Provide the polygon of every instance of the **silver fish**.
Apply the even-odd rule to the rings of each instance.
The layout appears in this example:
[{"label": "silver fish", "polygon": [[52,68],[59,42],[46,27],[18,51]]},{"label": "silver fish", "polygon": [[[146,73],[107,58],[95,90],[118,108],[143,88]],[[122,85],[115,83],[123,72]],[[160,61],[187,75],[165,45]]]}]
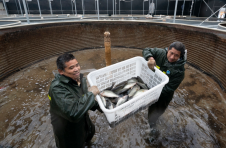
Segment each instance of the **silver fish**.
[{"label": "silver fish", "polygon": [[128,100],[128,95],[126,95],[118,99],[118,101],[116,105],[116,107],[124,103]]},{"label": "silver fish", "polygon": [[101,92],[100,91],[100,95],[106,97],[112,98],[113,97],[120,97],[118,95],[113,92],[109,90],[105,90]]},{"label": "silver fish", "polygon": [[129,90],[128,96],[131,97],[134,95],[135,95],[135,93],[141,88],[137,85],[135,85],[131,90],[130,92]]},{"label": "silver fish", "polygon": [[105,89],[106,90],[112,90],[116,82],[113,82],[111,86]]},{"label": "silver fish", "polygon": [[124,86],[123,87],[127,84],[127,81],[124,81],[114,86],[112,90],[113,90],[118,87],[120,86]]},{"label": "silver fish", "polygon": [[138,82],[136,83],[143,89],[149,89],[146,84]]},{"label": "silver fish", "polygon": [[129,89],[133,87],[133,86],[137,84],[135,83],[129,83],[125,85],[124,88],[118,91],[117,94],[120,94],[125,92]]},{"label": "silver fish", "polygon": [[132,82],[134,83],[129,83],[125,85],[123,89],[127,89],[132,88],[135,84],[136,86],[136,82]]},{"label": "silver fish", "polygon": [[133,97],[136,97],[145,92],[149,90],[147,89],[141,89],[137,91]]},{"label": "silver fish", "polygon": [[138,76],[137,77],[138,82],[143,83],[144,83],[142,79]]},{"label": "silver fish", "polygon": [[111,102],[115,104],[118,102],[118,98],[116,98],[112,99],[114,98],[110,99]]},{"label": "silver fish", "polygon": [[115,93],[118,94],[117,92],[118,92],[125,87],[123,86],[125,85],[120,85],[115,87],[111,90]]},{"label": "silver fish", "polygon": [[106,98],[106,108],[109,109],[113,109],[114,108],[113,104],[110,100]]},{"label": "silver fish", "polygon": [[106,99],[102,96],[100,94],[100,97],[103,103],[104,107],[106,107]]},{"label": "silver fish", "polygon": [[132,79],[127,80],[127,83],[134,83],[139,81],[135,78],[130,78]]}]

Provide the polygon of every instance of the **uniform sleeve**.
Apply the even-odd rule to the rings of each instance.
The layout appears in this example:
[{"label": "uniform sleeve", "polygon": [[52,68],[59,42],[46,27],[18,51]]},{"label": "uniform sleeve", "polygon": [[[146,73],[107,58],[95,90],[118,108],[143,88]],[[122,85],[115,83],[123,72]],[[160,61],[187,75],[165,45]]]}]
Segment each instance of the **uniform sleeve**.
[{"label": "uniform sleeve", "polygon": [[147,48],[143,49],[143,50],[142,54],[146,61],[147,59],[147,62],[149,57],[154,57],[152,58],[157,59],[160,55],[162,52],[161,53],[162,50],[158,48]]},{"label": "uniform sleeve", "polygon": [[169,78],[169,82],[163,87],[162,94],[165,94],[166,95],[174,92],[178,87],[183,80],[184,78],[184,73],[177,73],[176,75],[171,78]]},{"label": "uniform sleeve", "polygon": [[53,108],[58,109],[57,112],[61,114],[59,115],[72,122],[78,122],[84,115],[87,111],[96,105],[96,103],[94,95],[92,92],[89,92],[85,93],[83,97],[79,97],[75,98],[65,87],[58,85],[53,87],[50,95],[52,99],[50,103],[51,103],[51,107],[55,107]]},{"label": "uniform sleeve", "polygon": [[90,110],[94,111],[97,110],[102,113],[104,112],[101,110],[97,101],[95,101],[95,104]]},{"label": "uniform sleeve", "polygon": [[[84,93],[87,93],[88,91],[87,83],[85,78],[82,79],[82,85],[83,83],[82,88]],[[101,113],[99,105],[97,101],[96,100],[94,106],[89,110],[95,111],[97,108]]]}]

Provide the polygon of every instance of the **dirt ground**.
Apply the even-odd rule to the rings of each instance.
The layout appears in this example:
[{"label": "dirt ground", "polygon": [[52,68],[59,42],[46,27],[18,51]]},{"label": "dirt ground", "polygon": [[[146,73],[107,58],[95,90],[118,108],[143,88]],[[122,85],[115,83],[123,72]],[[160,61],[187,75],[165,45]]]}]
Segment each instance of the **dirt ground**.
[{"label": "dirt ground", "polygon": [[[132,118],[127,120],[132,123],[124,122],[119,128],[113,129],[109,129],[106,122],[103,115],[98,112],[91,112],[90,115],[96,127],[96,139],[96,143],[91,147],[174,147],[226,147],[226,121],[225,116],[226,94],[220,88],[216,82],[206,75],[186,64],[185,78],[179,87],[175,92],[174,97],[163,116],[158,120],[159,124],[158,128],[161,129],[161,134],[158,140],[152,143],[140,133],[147,125],[146,113],[143,111]],[[57,56],[42,61],[13,74],[5,79],[0,84],[0,147],[55,147],[55,142],[50,121],[48,91],[50,84],[54,77],[53,71],[57,70],[56,63]],[[77,59],[80,65],[82,70],[99,69],[105,66],[105,59],[104,48],[99,49],[85,50],[73,53]],[[112,64],[137,56],[142,56],[142,50],[125,48],[112,48]],[[117,136],[109,138],[106,134],[110,131]],[[133,131],[133,137],[129,137],[131,131]],[[126,124],[129,128],[122,128]],[[139,115],[144,116],[145,119],[141,118]],[[100,127],[108,127],[104,129]],[[132,141],[136,141],[134,144]]]}]

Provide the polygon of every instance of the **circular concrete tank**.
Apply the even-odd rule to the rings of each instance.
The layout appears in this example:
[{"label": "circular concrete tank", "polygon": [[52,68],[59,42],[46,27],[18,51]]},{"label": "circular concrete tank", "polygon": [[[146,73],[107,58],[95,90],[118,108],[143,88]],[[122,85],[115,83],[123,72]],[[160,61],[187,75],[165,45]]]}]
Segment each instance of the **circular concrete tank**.
[{"label": "circular concrete tank", "polygon": [[147,114],[147,110],[143,110],[120,124],[114,128],[110,128],[103,114],[97,111],[93,112],[89,112],[90,116],[96,127],[96,133],[92,147],[201,147],[225,147],[226,128],[225,127],[226,122],[224,117],[225,107],[225,96],[212,79],[203,74],[204,73],[212,77],[221,87],[224,91],[226,84],[224,73],[226,72],[225,59],[226,55],[226,33],[225,31],[189,26],[181,24],[175,24],[140,21],[103,21],[57,22],[41,24],[24,25],[1,29],[0,40],[0,64],[1,62],[0,75],[1,82],[0,89],[0,147],[55,147],[55,143],[50,119],[48,93],[49,85],[53,78],[53,70],[57,70],[55,62],[58,55],[67,52],[72,52],[80,63],[82,70],[98,69],[104,67],[104,40],[103,33],[108,30],[111,34],[112,56],[112,63],[116,63],[135,56],[141,56],[143,47],[158,47],[163,48],[168,47],[173,41],[180,41],[184,43],[188,52],[188,63],[198,69],[199,71],[188,65],[185,65],[185,78],[175,93],[173,99],[167,109],[163,116],[159,119],[157,128],[162,130],[158,139],[153,142],[146,136],[144,132],[148,127]]}]

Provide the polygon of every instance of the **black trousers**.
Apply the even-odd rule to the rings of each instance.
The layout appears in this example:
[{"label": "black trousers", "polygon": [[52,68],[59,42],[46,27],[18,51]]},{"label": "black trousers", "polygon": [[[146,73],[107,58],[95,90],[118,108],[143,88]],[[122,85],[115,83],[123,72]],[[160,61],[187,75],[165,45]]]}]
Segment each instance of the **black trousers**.
[{"label": "black trousers", "polygon": [[171,93],[166,95],[162,94],[160,95],[159,100],[155,103],[153,105],[149,106],[148,111],[148,121],[151,128],[155,126],[156,122],[158,119],[165,111],[173,97],[174,92]]},{"label": "black trousers", "polygon": [[81,121],[77,123],[70,122],[67,120],[53,113],[51,113],[51,123],[53,127],[53,130],[56,144],[57,148],[81,148],[85,147],[86,142],[88,142],[91,140],[95,133],[95,127],[92,123],[91,128],[91,130],[88,129],[87,124],[84,123],[86,122]]}]

